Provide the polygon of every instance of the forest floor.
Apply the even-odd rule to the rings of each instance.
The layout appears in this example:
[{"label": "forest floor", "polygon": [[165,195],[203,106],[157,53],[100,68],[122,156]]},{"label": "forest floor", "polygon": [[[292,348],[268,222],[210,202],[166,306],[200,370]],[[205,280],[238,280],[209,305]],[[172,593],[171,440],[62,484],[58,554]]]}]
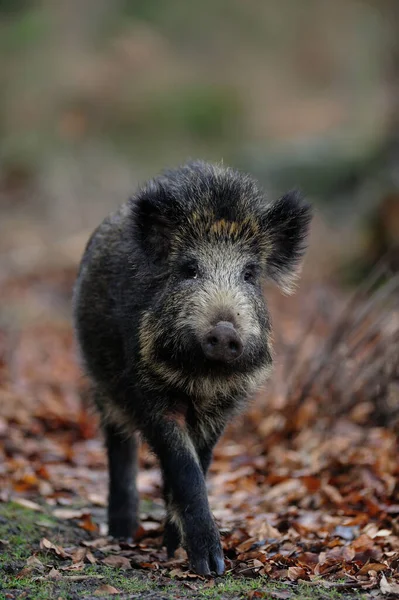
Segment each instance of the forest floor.
[{"label": "forest floor", "polygon": [[163,511],[160,475],[154,458],[143,446],[140,459],[141,527],[133,544],[121,544],[107,537],[105,518],[107,480],[105,455],[96,417],[86,401],[87,386],[76,362],[70,319],[70,298],[75,269],[55,269],[1,279],[0,291],[0,599],[35,598],[135,598],[284,599],[393,598],[399,595],[398,335],[399,318],[389,301],[398,295],[397,279],[364,288],[348,306],[345,294],[305,284],[295,297],[287,300],[273,292],[269,294],[276,339],[276,367],[272,383],[230,427],[216,449],[209,477],[210,502],[222,535],[227,574],[222,578],[202,579],[189,572],[184,550],[179,550],[175,560],[168,562],[161,542]]}]

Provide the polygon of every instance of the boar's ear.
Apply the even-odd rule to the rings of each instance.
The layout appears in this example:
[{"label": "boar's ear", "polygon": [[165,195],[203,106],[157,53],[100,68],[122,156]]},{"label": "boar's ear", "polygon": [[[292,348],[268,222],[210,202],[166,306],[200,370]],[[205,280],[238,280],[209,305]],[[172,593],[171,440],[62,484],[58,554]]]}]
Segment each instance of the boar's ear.
[{"label": "boar's ear", "polygon": [[171,221],[167,214],[168,202],[165,192],[162,187],[151,181],[135,200],[133,206],[133,213],[134,233],[148,258],[155,263],[162,264],[168,257],[170,245],[172,225]]},{"label": "boar's ear", "polygon": [[296,279],[299,274],[302,259],[306,249],[306,241],[312,216],[311,207],[303,201],[301,194],[297,191],[290,191],[278,200],[268,206],[262,219],[263,229],[267,251],[266,260],[266,276],[274,280],[286,294],[292,293]]}]

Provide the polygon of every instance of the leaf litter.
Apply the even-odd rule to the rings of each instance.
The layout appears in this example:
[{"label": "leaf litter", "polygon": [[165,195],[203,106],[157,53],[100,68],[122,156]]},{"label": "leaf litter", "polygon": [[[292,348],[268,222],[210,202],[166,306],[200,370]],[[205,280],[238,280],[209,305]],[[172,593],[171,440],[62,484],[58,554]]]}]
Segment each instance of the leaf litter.
[{"label": "leaf litter", "polygon": [[[385,595],[399,593],[399,483],[398,442],[399,420],[399,281],[380,266],[349,301],[339,290],[307,284],[294,299],[282,299],[271,292],[271,309],[275,323],[278,360],[270,387],[259,395],[242,417],[233,422],[215,450],[208,483],[211,506],[221,531],[227,572],[237,577],[263,577],[293,585],[298,582],[342,589],[378,590]],[[184,550],[179,550],[175,559],[168,561],[162,543],[161,481],[157,463],[144,444],[141,450],[138,485],[143,503],[140,529],[133,543],[120,543],[107,537],[105,518],[107,480],[105,455],[97,418],[87,399],[87,386],[76,362],[70,321],[52,316],[46,321],[25,324],[17,330],[2,326],[0,337],[0,501],[12,500],[23,506],[83,528],[87,538],[74,547],[65,548],[44,536],[19,574],[42,578],[83,580],[87,566],[100,563],[116,569],[140,569],[183,581],[188,586],[199,577],[189,571]],[[46,272],[0,284],[5,303],[22,290],[29,300],[46,288],[69,297],[74,275],[69,271],[58,278]],[[117,594],[119,590],[104,584],[95,593]],[[247,598],[263,598],[261,591],[250,591]],[[274,597],[287,597],[283,590]]]}]

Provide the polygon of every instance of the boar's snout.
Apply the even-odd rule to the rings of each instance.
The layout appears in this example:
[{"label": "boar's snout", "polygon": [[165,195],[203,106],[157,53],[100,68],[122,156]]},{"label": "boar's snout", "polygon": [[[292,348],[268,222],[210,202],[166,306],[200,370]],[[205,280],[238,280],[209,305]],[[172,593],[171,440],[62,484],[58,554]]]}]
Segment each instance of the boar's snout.
[{"label": "boar's snout", "polygon": [[239,336],[232,323],[225,321],[220,321],[205,335],[202,341],[202,348],[206,357],[211,360],[223,362],[230,362],[241,356],[243,349],[243,344]]}]

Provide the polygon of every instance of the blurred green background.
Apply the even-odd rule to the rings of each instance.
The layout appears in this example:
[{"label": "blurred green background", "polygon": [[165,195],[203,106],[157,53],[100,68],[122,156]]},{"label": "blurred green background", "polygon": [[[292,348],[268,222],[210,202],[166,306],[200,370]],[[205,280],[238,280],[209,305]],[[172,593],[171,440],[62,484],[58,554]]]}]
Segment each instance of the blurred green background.
[{"label": "blurred green background", "polygon": [[356,280],[389,248],[399,241],[399,4],[398,0],[93,0],[0,0],[0,273],[30,270],[38,265],[76,263],[89,233],[107,213],[133,193],[135,186],[164,167],[173,166],[193,157],[221,161],[249,171],[258,177],[271,197],[298,185],[318,207],[308,268],[313,274],[330,276],[338,270],[341,277]]}]

